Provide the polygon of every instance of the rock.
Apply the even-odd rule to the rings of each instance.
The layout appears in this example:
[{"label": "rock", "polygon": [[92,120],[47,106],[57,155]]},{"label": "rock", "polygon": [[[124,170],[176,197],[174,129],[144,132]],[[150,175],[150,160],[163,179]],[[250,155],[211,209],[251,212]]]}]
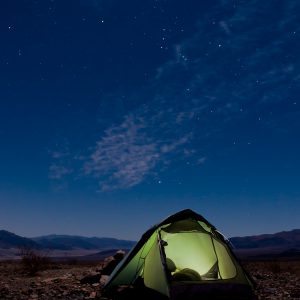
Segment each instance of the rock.
[{"label": "rock", "polygon": [[103,286],[106,284],[109,278],[109,276],[107,275],[102,275],[100,279],[100,284]]},{"label": "rock", "polygon": [[91,299],[95,299],[97,295],[98,294],[94,291],[92,292],[91,293],[89,297]]},{"label": "rock", "polygon": [[95,283],[91,285],[94,287],[97,287],[101,284],[99,283]]},{"label": "rock", "polygon": [[118,250],[114,256],[113,256],[112,260],[109,261],[106,266],[104,266],[101,272],[102,275],[110,275],[115,268],[124,257],[125,256],[125,252],[121,250]]}]

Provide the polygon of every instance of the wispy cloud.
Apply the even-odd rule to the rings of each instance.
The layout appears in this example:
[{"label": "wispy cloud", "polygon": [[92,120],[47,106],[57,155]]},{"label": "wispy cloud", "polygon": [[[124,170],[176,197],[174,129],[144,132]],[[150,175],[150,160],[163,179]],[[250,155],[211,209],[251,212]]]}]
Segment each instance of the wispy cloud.
[{"label": "wispy cloud", "polygon": [[224,21],[220,21],[219,24],[220,26],[224,31],[227,35],[231,35],[231,31],[228,24]]},{"label": "wispy cloud", "polygon": [[142,182],[150,174],[155,172],[155,167],[159,164],[165,164],[169,161],[167,154],[178,151],[179,147],[188,142],[190,136],[184,136],[175,140],[171,140],[167,141],[158,139],[151,135],[151,126],[150,122],[139,115],[128,115],[120,125],[111,127],[107,129],[104,135],[98,142],[88,162],[84,166],[85,174],[91,174],[100,179],[100,186],[101,190],[105,191],[123,188],[129,188]]},{"label": "wispy cloud", "polygon": [[55,151],[51,152],[51,154],[52,158],[57,159],[58,159],[68,156],[69,154],[68,152],[58,151]]},{"label": "wispy cloud", "polygon": [[65,167],[67,166],[62,165],[52,164],[49,168],[49,177],[50,179],[59,180],[66,176],[67,175],[71,173],[72,173],[72,169]]},{"label": "wispy cloud", "polygon": [[207,159],[206,157],[202,157],[197,160],[197,164],[201,165],[205,163]]},{"label": "wispy cloud", "polygon": [[56,182],[64,180],[66,176],[72,173],[73,173],[73,168],[71,167],[71,163],[70,159],[72,156],[69,145],[66,141],[62,141],[64,142],[59,146],[57,144],[56,150],[52,151],[48,151],[50,156],[51,160],[49,167],[48,174],[49,179],[56,181]]}]

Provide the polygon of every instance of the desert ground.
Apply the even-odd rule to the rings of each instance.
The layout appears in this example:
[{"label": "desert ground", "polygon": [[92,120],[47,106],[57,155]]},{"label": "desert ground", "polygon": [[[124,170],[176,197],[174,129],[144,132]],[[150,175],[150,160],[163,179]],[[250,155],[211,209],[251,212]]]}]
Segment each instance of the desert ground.
[{"label": "desert ground", "polygon": [[[99,274],[105,262],[82,262],[74,260],[65,263],[51,262],[46,265],[34,275],[30,275],[28,271],[28,266],[24,266],[20,261],[4,261],[0,262],[0,300],[10,299],[17,300],[49,300],[62,299],[67,300],[100,299],[101,295],[101,289],[103,285],[103,279],[97,280],[95,275],[89,283],[83,283],[81,279],[91,275]],[[300,299],[300,261],[249,261],[243,263],[245,267],[252,276],[256,283],[256,292],[259,300],[272,300]]]}]

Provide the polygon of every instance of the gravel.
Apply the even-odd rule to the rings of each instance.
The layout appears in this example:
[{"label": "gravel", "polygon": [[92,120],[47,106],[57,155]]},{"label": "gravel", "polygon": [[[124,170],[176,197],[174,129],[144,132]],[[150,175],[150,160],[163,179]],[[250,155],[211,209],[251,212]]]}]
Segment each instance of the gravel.
[{"label": "gravel", "polygon": [[[59,299],[68,300],[101,299],[101,289],[103,285],[103,281],[95,282],[91,284],[87,284],[80,283],[80,280],[88,275],[97,273],[101,267],[101,263],[56,264],[52,265],[49,269],[39,272],[36,276],[32,277],[28,276],[22,269],[18,262],[0,262],[0,300],[54,300]],[[300,261],[294,262],[248,262],[244,265],[257,284],[256,293],[260,300],[300,300]]]}]

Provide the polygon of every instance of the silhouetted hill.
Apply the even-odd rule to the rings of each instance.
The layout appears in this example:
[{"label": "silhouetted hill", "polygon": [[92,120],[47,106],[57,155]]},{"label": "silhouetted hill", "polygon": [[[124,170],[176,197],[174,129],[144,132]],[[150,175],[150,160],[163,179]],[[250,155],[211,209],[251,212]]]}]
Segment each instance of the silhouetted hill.
[{"label": "silhouetted hill", "polygon": [[236,237],[230,238],[231,243],[233,244],[236,249],[249,249],[272,248],[276,248],[289,249],[293,248],[295,249],[300,248],[300,229],[296,229],[289,231],[285,231],[273,234],[267,234],[252,236],[240,237]]},{"label": "silhouetted hill", "polygon": [[43,236],[32,239],[44,248],[59,250],[86,249],[84,250],[97,249],[130,249],[136,242],[125,240],[120,240],[112,238],[83,237],[81,236],[57,235],[50,235],[46,236]]},{"label": "silhouetted hill", "polygon": [[39,244],[32,240],[28,238],[22,237],[15,234],[7,231],[5,230],[0,230],[0,248],[4,249],[17,248],[27,247],[32,248],[39,248]]},{"label": "silhouetted hill", "polygon": [[[71,251],[79,249],[80,250],[97,250],[102,251],[112,249],[130,249],[135,245],[135,241],[122,240],[111,238],[105,238],[89,237],[66,235],[52,235],[37,237],[31,239],[19,236],[13,233],[4,230],[0,230],[0,249],[8,249],[25,247],[56,250]],[[234,246],[236,251],[245,251],[252,255],[256,255],[260,253],[274,253],[279,254],[284,253],[284,256],[297,254],[300,247],[300,229],[296,229],[289,231],[285,231],[273,234],[267,234],[242,237],[234,237],[230,239],[231,242]],[[97,255],[102,256],[102,253]]]}]

